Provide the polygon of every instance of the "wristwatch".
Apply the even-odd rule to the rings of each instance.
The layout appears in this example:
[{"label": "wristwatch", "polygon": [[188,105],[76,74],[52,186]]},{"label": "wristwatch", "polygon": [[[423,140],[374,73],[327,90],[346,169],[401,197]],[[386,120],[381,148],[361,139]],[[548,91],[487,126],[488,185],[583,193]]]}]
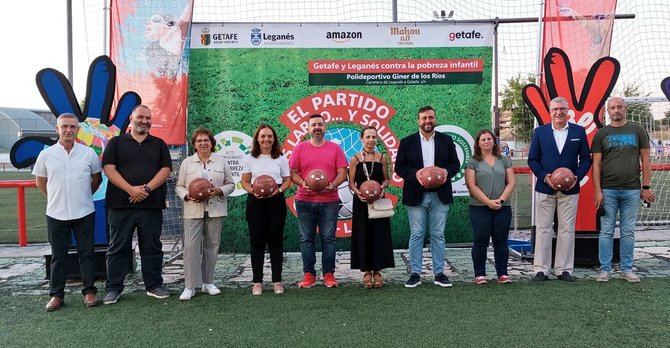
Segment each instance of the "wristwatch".
[{"label": "wristwatch", "polygon": [[650,190],[651,186],[650,188],[650,185],[643,185],[642,188],[642,190]]},{"label": "wristwatch", "polygon": [[147,193],[151,193],[152,190],[146,183],[143,187],[144,191]]}]

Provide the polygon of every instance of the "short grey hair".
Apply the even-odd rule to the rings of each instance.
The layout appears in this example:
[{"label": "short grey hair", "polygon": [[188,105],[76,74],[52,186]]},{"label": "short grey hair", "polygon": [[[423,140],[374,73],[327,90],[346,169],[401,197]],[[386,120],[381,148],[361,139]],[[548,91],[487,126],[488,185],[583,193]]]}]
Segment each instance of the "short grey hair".
[{"label": "short grey hair", "polygon": [[563,97],[559,96],[552,99],[551,102],[555,103],[566,104],[564,105],[569,105],[569,103],[567,99]]},{"label": "short grey hair", "polygon": [[72,113],[63,113],[56,118],[59,119],[64,118],[62,119],[69,118],[76,119],[79,123],[79,120],[77,116]]}]

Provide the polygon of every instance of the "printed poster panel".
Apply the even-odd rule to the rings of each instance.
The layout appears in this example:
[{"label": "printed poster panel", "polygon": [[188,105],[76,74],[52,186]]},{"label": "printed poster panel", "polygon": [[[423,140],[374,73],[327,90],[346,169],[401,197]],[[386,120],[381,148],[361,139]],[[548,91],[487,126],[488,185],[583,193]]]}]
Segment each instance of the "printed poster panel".
[{"label": "printed poster panel", "polygon": [[[491,98],[493,26],[487,25],[458,26],[441,23],[411,24],[250,24],[194,23],[191,32],[191,47],[189,67],[189,132],[200,126],[206,126],[216,134],[233,131],[249,137],[249,148],[255,128],[262,122],[271,124],[278,133],[285,155],[290,156],[296,145],[306,139],[307,120],[311,114],[323,114],[328,126],[325,137],[342,147],[348,160],[363,149],[359,130],[368,125],[376,127],[380,138],[378,150],[387,153],[394,164],[400,139],[418,131],[417,109],[430,104],[437,112],[438,131],[450,134],[454,139],[462,166],[452,183],[456,202],[450,208],[445,235],[448,242],[469,242],[471,234],[467,210],[469,197],[464,184],[463,172],[467,161],[472,155],[475,133],[482,128],[491,128]],[[230,198],[222,245],[224,250],[248,250],[248,234],[245,214],[246,194],[241,190],[241,195]],[[394,248],[407,248],[409,233],[407,211],[402,205],[402,180],[394,174],[387,194],[397,204],[392,223]],[[348,249],[351,226],[351,195],[346,182],[338,188],[340,207],[337,235],[339,248]],[[299,231],[296,217],[289,212],[285,232],[285,250],[299,251]],[[240,142],[221,142],[221,151],[240,151]],[[294,214],[294,187],[287,192],[287,205]]]}]

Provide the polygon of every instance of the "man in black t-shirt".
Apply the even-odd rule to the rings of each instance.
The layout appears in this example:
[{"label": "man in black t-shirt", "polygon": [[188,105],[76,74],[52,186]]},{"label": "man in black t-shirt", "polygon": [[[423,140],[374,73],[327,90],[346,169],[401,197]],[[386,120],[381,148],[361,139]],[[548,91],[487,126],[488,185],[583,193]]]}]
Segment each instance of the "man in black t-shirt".
[{"label": "man in black t-shirt", "polygon": [[171,171],[171,160],[168,148],[163,140],[149,134],[151,123],[151,111],[147,106],[139,105],[133,109],[130,117],[131,131],[111,139],[104,150],[102,163],[104,171],[109,180],[106,193],[106,204],[109,209],[108,220],[110,228],[110,244],[106,255],[107,267],[107,293],[103,301],[106,304],[116,303],[124,288],[123,282],[132,264],[132,243],[133,233],[137,228],[142,273],[147,295],[158,298],[168,298],[170,293],[163,287],[162,270],[163,254],[160,239],[162,227],[162,211],[166,206],[166,180]]}]

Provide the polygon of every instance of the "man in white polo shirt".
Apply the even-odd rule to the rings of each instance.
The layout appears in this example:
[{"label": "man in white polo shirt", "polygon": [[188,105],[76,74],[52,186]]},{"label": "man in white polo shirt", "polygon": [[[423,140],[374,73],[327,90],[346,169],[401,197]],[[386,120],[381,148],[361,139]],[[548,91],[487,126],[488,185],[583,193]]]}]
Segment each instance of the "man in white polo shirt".
[{"label": "man in white polo shirt", "polygon": [[58,117],[56,126],[59,136],[58,142],[39,154],[32,172],[36,177],[37,188],[47,197],[46,215],[48,235],[52,253],[50,279],[50,300],[46,306],[47,311],[57,310],[62,307],[66,277],[66,259],[72,231],[74,232],[83,286],[84,304],[89,307],[97,306],[98,302],[94,273],[94,221],[95,211],[92,195],[101,183],[101,162],[94,150],[75,141],[79,126],[79,122],[76,116],[66,112]]}]

